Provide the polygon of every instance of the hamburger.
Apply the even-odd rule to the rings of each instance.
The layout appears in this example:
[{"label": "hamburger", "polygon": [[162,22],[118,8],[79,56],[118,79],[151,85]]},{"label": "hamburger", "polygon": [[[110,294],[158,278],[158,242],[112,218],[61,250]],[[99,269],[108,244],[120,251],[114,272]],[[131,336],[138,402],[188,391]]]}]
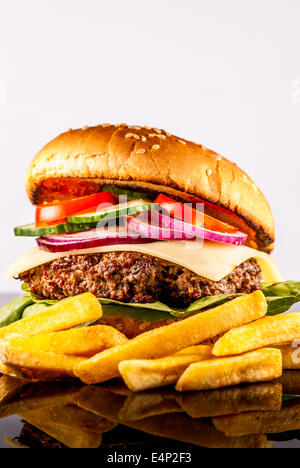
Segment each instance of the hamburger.
[{"label": "hamburger", "polygon": [[234,163],[203,146],[172,135],[163,130],[148,127],[105,124],[66,132],[51,141],[34,158],[25,177],[26,193],[36,209],[35,223],[15,228],[15,235],[37,237],[37,246],[16,259],[6,272],[5,278],[14,277],[22,281],[24,308],[18,301],[18,318],[25,317],[67,297],[91,291],[102,303],[104,313],[100,323],[111,325],[131,338],[151,329],[171,323],[244,294],[262,289],[269,301],[271,313],[285,310],[298,300],[299,283],[285,282],[270,254],[274,250],[275,234],[274,221],[269,204],[255,182]]}]

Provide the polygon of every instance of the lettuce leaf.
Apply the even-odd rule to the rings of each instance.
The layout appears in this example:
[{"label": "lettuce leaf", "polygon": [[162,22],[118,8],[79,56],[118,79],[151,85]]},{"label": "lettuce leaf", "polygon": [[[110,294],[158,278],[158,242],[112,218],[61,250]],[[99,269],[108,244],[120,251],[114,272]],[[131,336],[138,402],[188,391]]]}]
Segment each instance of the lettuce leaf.
[{"label": "lettuce leaf", "polygon": [[288,311],[295,303],[300,302],[300,282],[292,281],[288,281],[284,282],[278,283],[272,285],[268,285],[263,288],[263,292],[268,302],[268,315],[276,315]]},{"label": "lettuce leaf", "polygon": [[[103,309],[103,317],[126,317],[141,321],[154,322],[171,318],[184,319],[195,312],[208,309],[222,304],[231,300],[242,294],[224,295],[208,296],[196,301],[186,308],[173,308],[159,301],[152,303],[141,304],[131,303],[124,303],[117,301],[106,299],[100,299]],[[268,311],[267,315],[275,315],[285,312],[291,308],[295,303],[300,302],[300,282],[290,281],[279,283],[271,285],[264,285],[263,292],[268,302]],[[26,307],[23,313],[23,317],[35,311],[42,310],[43,304],[44,307],[55,304],[58,301],[52,300],[38,300],[29,290],[28,285],[23,285],[22,288],[26,293],[23,297],[27,297],[29,304],[40,304],[42,308],[32,308],[26,311]]]}]

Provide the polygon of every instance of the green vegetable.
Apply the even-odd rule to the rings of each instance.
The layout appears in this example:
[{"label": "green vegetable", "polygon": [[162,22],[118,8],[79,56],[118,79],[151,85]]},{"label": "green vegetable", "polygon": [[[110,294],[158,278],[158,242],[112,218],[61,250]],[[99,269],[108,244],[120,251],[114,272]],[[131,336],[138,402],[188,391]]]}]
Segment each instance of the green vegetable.
[{"label": "green vegetable", "polygon": [[[125,317],[137,320],[151,322],[165,320],[169,318],[184,319],[195,312],[208,309],[222,304],[231,300],[242,294],[235,294],[233,295],[218,295],[205,297],[196,301],[187,308],[173,308],[161,302],[141,304],[131,303],[125,304],[121,302],[105,299],[99,299],[103,307],[103,317]],[[264,285],[263,292],[268,302],[268,315],[274,315],[282,313],[286,311],[294,304],[300,301],[300,282],[289,281],[265,286]],[[34,295],[30,293],[27,285],[23,283],[22,288],[27,293],[17,300],[0,309],[0,328],[21,318],[23,313],[23,318],[39,311],[43,310],[48,306],[59,302],[54,300],[37,300]],[[28,307],[28,311],[23,309],[33,304],[42,306],[40,307]]]},{"label": "green vegetable", "polygon": [[131,214],[135,214],[150,210],[153,205],[147,201],[143,200],[138,200],[116,205],[112,207],[105,208],[100,211],[84,214],[75,215],[68,218],[68,222],[73,224],[80,223],[97,223],[101,221],[105,221],[117,219]]},{"label": "green vegetable", "polygon": [[45,303],[36,303],[26,307],[24,310],[21,318],[23,319],[41,312],[47,308],[49,307],[49,305]]},{"label": "green vegetable", "polygon": [[138,192],[133,191],[124,189],[111,185],[106,185],[102,186],[102,191],[111,193],[115,195],[122,196],[127,196],[129,200],[132,199],[143,199],[151,201],[155,199],[156,195],[154,194]]},{"label": "green vegetable", "polygon": [[14,300],[1,308],[0,309],[0,328],[7,326],[19,320],[22,316],[23,312],[26,307],[30,305],[34,302],[29,295],[26,294],[19,298]]},{"label": "green vegetable", "polygon": [[266,286],[263,288],[263,292],[269,304],[268,309],[268,315],[276,315],[287,311],[296,303],[300,301],[300,282],[292,281],[286,281],[288,282],[283,282],[272,285]]},{"label": "green vegetable", "polygon": [[24,236],[39,237],[49,235],[55,235],[64,233],[68,233],[82,231],[86,231],[92,229],[96,227],[96,223],[91,223],[85,224],[87,223],[75,224],[64,223],[45,227],[36,228],[35,224],[24,225],[26,226],[15,227],[14,232],[15,236]]}]

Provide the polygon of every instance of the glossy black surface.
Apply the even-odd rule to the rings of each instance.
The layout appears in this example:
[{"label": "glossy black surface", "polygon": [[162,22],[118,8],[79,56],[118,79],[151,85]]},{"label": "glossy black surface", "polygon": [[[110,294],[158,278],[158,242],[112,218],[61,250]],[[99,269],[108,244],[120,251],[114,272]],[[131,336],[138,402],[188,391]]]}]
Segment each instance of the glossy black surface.
[{"label": "glossy black surface", "polygon": [[[21,444],[34,448],[68,448],[100,448],[105,461],[110,456],[133,454],[141,455],[143,463],[150,462],[152,454],[158,453],[189,454],[196,462],[200,450],[204,447],[214,448],[272,446],[276,448],[300,448],[300,408],[300,385],[300,371],[291,371],[284,374],[280,382],[254,385],[249,385],[216,391],[179,394],[172,389],[163,389],[135,394],[131,394],[119,381],[103,386],[87,386],[70,383],[33,383],[17,382],[6,377],[0,377],[0,434],[0,448],[11,448],[11,440],[18,440]],[[230,437],[219,430],[220,420],[222,425],[235,435]],[[272,435],[261,434],[263,427],[268,427],[270,432],[277,432]],[[13,298],[1,296],[1,305]],[[254,436],[249,431],[249,427],[258,433]],[[24,428],[24,420],[28,421],[31,425]],[[233,417],[229,415],[233,412],[237,414]]]}]

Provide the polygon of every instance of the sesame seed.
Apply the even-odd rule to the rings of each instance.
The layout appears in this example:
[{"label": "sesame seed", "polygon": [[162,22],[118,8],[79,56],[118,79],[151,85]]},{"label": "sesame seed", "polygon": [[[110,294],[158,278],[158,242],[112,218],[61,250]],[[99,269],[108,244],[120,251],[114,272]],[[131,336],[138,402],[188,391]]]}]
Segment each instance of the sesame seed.
[{"label": "sesame seed", "polygon": [[128,127],[126,123],[122,123],[118,125],[120,126],[118,127]]},{"label": "sesame seed", "polygon": [[172,137],[172,134],[169,133],[165,134],[169,137]]},{"label": "sesame seed", "polygon": [[203,145],[201,145],[201,149],[204,151],[207,151],[207,148]]},{"label": "sesame seed", "polygon": [[150,133],[148,136],[152,138],[153,137],[158,137],[159,135],[155,133]]},{"label": "sesame seed", "polygon": [[258,188],[254,182],[252,185],[255,191],[258,191]]},{"label": "sesame seed", "polygon": [[147,140],[147,138],[145,136],[141,136],[141,138],[142,142],[148,141]]},{"label": "sesame seed", "polygon": [[141,155],[141,154],[145,154],[146,152],[146,150],[144,149],[138,149],[140,150],[136,151],[136,154]]},{"label": "sesame seed", "polygon": [[151,127],[147,126],[145,126],[143,127],[147,130],[151,130]]},{"label": "sesame seed", "polygon": [[133,133],[127,133],[125,136],[125,138],[129,138],[133,137]]},{"label": "sesame seed", "polygon": [[212,175],[213,171],[210,169],[206,171],[207,175],[210,176]]},{"label": "sesame seed", "polygon": [[152,146],[152,150],[156,150],[160,149],[160,145],[157,144]]},{"label": "sesame seed", "polygon": [[105,128],[113,126],[112,125],[108,123],[107,124],[103,124],[102,127]]},{"label": "sesame seed", "polygon": [[162,132],[160,129],[154,128],[153,129],[156,133],[161,134]]},{"label": "sesame seed", "polygon": [[180,144],[186,145],[186,142],[182,140],[178,139],[177,138],[177,142],[182,143]]},{"label": "sesame seed", "polygon": [[217,156],[216,159],[216,161],[221,161],[223,159],[222,156]]},{"label": "sesame seed", "polygon": [[136,134],[132,134],[133,138],[138,139],[136,140],[140,140],[140,136]]},{"label": "sesame seed", "polygon": [[127,128],[138,130],[138,131],[142,129],[140,126],[131,126]]},{"label": "sesame seed", "polygon": [[89,129],[89,126],[86,126],[82,127],[82,130],[85,130]]},{"label": "sesame seed", "polygon": [[69,132],[73,131],[73,128],[69,128],[68,130]]},{"label": "sesame seed", "polygon": [[155,136],[159,137],[158,138],[162,139],[166,139],[166,135],[159,134]]}]

